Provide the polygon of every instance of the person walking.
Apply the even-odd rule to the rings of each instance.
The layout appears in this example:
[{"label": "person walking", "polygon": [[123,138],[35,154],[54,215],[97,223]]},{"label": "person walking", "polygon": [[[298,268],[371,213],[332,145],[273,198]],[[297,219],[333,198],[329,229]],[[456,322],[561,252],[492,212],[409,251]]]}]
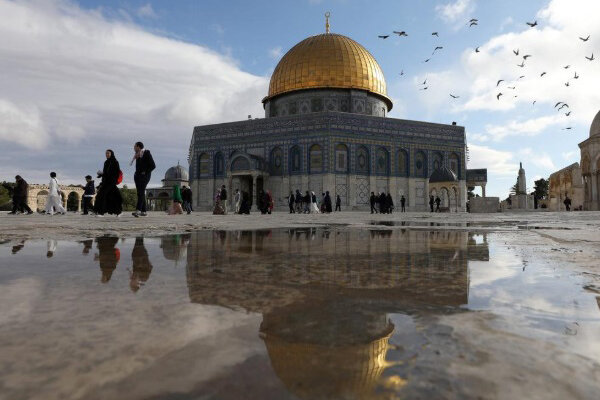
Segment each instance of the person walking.
[{"label": "person walking", "polygon": [[213,215],[223,215],[225,214],[222,203],[221,196],[221,190],[217,190],[217,192],[215,196],[215,203],[213,211]]},{"label": "person walking", "polygon": [[181,196],[182,196],[183,204],[183,208],[185,212],[189,215],[193,211],[192,206],[192,192],[190,188],[186,186],[183,186]]},{"label": "person walking", "polygon": [[91,176],[87,175],[85,178],[86,180],[86,184],[84,188],[83,201],[83,215],[88,215],[91,208],[92,210],[92,199],[95,193],[95,186]]},{"label": "person walking", "polygon": [[340,211],[341,213],[341,199],[339,195],[336,195],[335,211]]},{"label": "person walking", "polygon": [[566,211],[570,211],[571,203],[571,199],[567,196],[569,195],[565,194],[565,198],[564,203],[566,210]]},{"label": "person walking", "polygon": [[296,191],[295,197],[296,209],[296,213],[301,213],[303,209],[302,205],[303,201],[303,197],[301,193],[297,188]]},{"label": "person walking", "polygon": [[293,191],[291,191],[289,197],[288,195],[288,199],[289,213],[295,213],[295,197]]},{"label": "person walking", "polygon": [[173,188],[173,194],[172,203],[170,209],[168,213],[169,215],[182,214],[183,214],[183,210],[182,206],[183,200],[180,189],[179,184],[176,183]]},{"label": "person walking", "polygon": [[377,199],[374,193],[375,192],[371,192],[370,200],[371,214],[375,213],[376,215],[378,212],[376,205]]},{"label": "person walking", "polygon": [[429,202],[430,208],[430,212],[434,213],[434,200],[435,202],[433,195],[431,195],[430,198]]},{"label": "person walking", "polygon": [[227,200],[228,200],[227,196],[228,194],[225,185],[222,185],[220,193],[221,204],[225,215],[227,214]]},{"label": "person walking", "polygon": [[138,140],[133,147],[135,153],[130,163],[131,166],[135,161],[135,168],[134,179],[137,195],[137,200],[136,211],[131,214],[135,217],[147,216],[145,190],[151,178],[151,173],[155,168],[156,166],[152,156],[149,150],[144,148],[144,144]]},{"label": "person walking", "polygon": [[102,171],[98,171],[98,178],[101,178],[101,182],[96,195],[96,200],[94,204],[94,210],[98,217],[103,217],[105,213],[113,214],[120,218],[122,212],[122,197],[119,189],[117,185],[122,174],[120,170],[120,165],[111,149],[107,149],[105,153],[106,158]]},{"label": "person walking", "polygon": [[46,214],[52,215],[56,212],[63,215],[67,212],[62,205],[62,200],[61,193],[58,182],[56,178],[56,173],[51,171],[50,176],[51,178],[49,184],[48,195],[46,203],[45,210]]},{"label": "person walking", "polygon": [[401,212],[406,212],[405,207],[406,200],[403,194],[401,197]]},{"label": "person walking", "polygon": [[310,212],[319,214],[320,212],[317,201],[317,198],[313,190],[310,194],[311,203],[310,204]]},{"label": "person walking", "polygon": [[385,192],[381,192],[379,195],[378,199],[379,205],[379,210],[381,214],[386,214],[388,211],[387,202],[387,198]]},{"label": "person walking", "polygon": [[439,196],[436,196],[435,200],[436,208],[436,212],[440,212],[440,208],[441,200]]},{"label": "person walking", "polygon": [[266,211],[269,215],[271,214],[274,207],[274,203],[272,195],[270,191],[271,190],[267,190],[265,194],[265,203]]},{"label": "person walking", "polygon": [[324,204],[325,213],[331,213],[332,211],[332,203],[329,191],[327,191],[326,190],[325,195],[323,200]]},{"label": "person walking", "polygon": [[390,215],[392,213],[394,209],[394,205],[391,193],[388,192],[387,196],[386,197],[386,203],[387,211]]},{"label": "person walking", "polygon": [[13,206],[12,211],[8,214],[15,214],[19,211],[24,214],[26,210],[28,215],[34,214],[30,208],[27,203],[28,189],[28,184],[20,175],[16,175],[15,180],[16,184],[14,188],[12,200],[13,202]]},{"label": "person walking", "polygon": [[240,209],[242,197],[242,193],[241,195],[239,188],[238,190],[237,188],[234,196],[235,208],[235,213],[238,214],[240,213]]}]

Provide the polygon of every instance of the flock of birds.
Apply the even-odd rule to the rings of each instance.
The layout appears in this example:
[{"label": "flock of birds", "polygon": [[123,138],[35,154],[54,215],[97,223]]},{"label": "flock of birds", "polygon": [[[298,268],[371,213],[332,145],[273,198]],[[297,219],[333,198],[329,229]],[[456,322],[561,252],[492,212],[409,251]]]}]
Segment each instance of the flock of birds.
[{"label": "flock of birds", "polygon": [[[515,65],[521,69],[526,67],[526,62],[534,55],[528,54],[522,54],[519,48],[513,50],[513,54],[521,59],[520,63]],[[570,107],[566,102],[560,101],[555,104],[554,108],[559,112],[566,108],[567,109],[564,113],[567,118],[571,115]],[[402,37],[408,37],[407,31],[393,31],[392,34],[378,35],[378,38],[385,40],[393,34]],[[496,96],[496,100],[500,101],[502,96],[505,96],[500,87],[502,83],[508,84],[504,79],[498,79],[496,85],[499,90]],[[443,50],[444,46],[436,46],[433,50],[431,56],[424,60],[423,63],[428,63],[438,51]],[[466,22],[470,29],[479,24],[479,19],[473,18]],[[420,90],[424,91],[428,90],[427,78],[420,85]],[[531,28],[534,28],[539,25],[537,21],[525,23]],[[584,56],[590,62],[596,60],[592,51],[591,56]],[[505,89],[512,90],[517,90],[516,83],[511,86],[505,86]],[[590,38],[590,34],[585,37],[578,37],[583,42],[587,42]],[[577,80],[581,76],[575,71],[572,79]],[[461,96],[451,93],[449,94],[452,99],[457,99]],[[439,38],[439,32],[432,32],[431,35]],[[546,70],[540,74],[540,79],[547,75]],[[516,81],[517,82],[525,78],[525,75],[520,75]],[[569,63],[562,68],[568,70],[572,66]],[[481,53],[480,47],[475,47],[475,53]],[[567,87],[571,86],[570,80],[563,84]],[[565,130],[572,130],[571,126],[562,129]],[[406,75],[401,69],[400,76]],[[537,101],[535,99],[532,104],[535,105]],[[513,95],[514,99],[519,95]]]}]

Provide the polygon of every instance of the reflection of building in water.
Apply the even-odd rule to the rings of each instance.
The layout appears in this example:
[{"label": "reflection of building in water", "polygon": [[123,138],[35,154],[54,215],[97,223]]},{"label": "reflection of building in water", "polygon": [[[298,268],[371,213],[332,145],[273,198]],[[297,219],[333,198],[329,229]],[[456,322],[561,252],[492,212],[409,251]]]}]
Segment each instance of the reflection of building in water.
[{"label": "reflection of building in water", "polygon": [[260,330],[274,371],[290,391],[301,398],[360,398],[371,392],[385,370],[388,340],[395,326],[388,320],[387,313],[408,313],[420,307],[456,307],[468,303],[468,259],[484,260],[489,257],[486,240],[479,244],[469,232],[461,231],[377,230],[334,230],[303,228],[302,229],[229,232],[199,232],[192,233],[187,256],[187,274],[189,293],[192,302],[238,308],[263,314]]},{"label": "reflection of building in water", "polygon": [[187,252],[187,248],[190,237],[190,234],[173,234],[175,235],[162,236],[160,246],[163,252],[163,255],[167,260],[174,261],[176,265],[179,260],[186,258]]},{"label": "reflection of building in water", "polygon": [[112,274],[116,267],[120,259],[120,250],[115,247],[119,241],[118,237],[108,236],[96,238],[98,252],[95,257],[95,258],[99,263],[102,274],[101,281],[103,283],[107,283],[111,278]]}]

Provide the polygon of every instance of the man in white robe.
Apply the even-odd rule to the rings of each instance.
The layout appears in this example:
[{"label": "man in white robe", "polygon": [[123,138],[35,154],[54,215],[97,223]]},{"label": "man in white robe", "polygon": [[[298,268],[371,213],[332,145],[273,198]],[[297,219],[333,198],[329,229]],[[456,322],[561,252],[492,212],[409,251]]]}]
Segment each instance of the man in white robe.
[{"label": "man in white robe", "polygon": [[47,199],[45,209],[46,214],[53,215],[54,211],[63,215],[67,212],[62,205],[62,199],[60,193],[59,185],[57,181],[55,171],[50,173],[51,178],[49,184],[48,196]]}]

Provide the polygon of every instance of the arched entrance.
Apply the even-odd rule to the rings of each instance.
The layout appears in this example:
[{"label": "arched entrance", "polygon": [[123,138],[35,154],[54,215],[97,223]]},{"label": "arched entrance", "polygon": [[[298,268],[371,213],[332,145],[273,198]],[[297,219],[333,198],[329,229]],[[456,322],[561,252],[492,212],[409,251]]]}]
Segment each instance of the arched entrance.
[{"label": "arched entrance", "polygon": [[68,211],[72,211],[76,212],[80,210],[80,200],[79,195],[75,192],[70,192],[68,195],[67,199],[66,210]]},{"label": "arched entrance", "polygon": [[36,199],[37,197],[37,211],[44,211],[48,195],[48,191],[46,190],[42,190],[37,193]]}]

